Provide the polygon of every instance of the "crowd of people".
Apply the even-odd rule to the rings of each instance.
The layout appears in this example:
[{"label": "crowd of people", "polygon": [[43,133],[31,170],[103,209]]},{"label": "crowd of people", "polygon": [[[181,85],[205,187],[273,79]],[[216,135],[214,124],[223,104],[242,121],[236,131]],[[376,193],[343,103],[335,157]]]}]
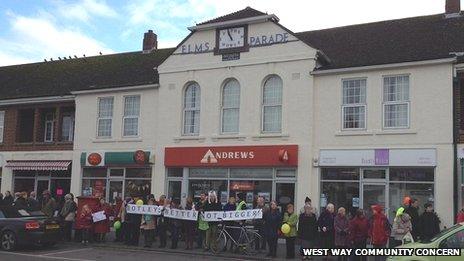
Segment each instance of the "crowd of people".
[{"label": "crowd of people", "polygon": [[[305,199],[304,207],[297,212],[293,204],[280,205],[275,201],[265,202],[265,198],[258,196],[252,208],[262,209],[263,218],[248,221],[261,236],[261,240],[254,245],[258,251],[267,251],[267,257],[277,257],[277,239],[286,238],[286,258],[295,258],[295,245],[305,248],[365,248],[369,244],[376,248],[395,247],[409,241],[430,239],[440,232],[440,220],[431,203],[426,203],[421,214],[419,199],[405,197],[402,206],[398,208],[394,219],[390,221],[384,211],[384,206],[374,205],[367,211],[358,208],[354,214],[349,213],[344,207],[335,208],[334,204],[328,203],[318,215],[309,198]],[[64,202],[57,202],[47,189],[38,199],[35,193],[18,192],[13,195],[7,190],[3,196],[0,192],[0,205],[10,205],[35,211],[41,210],[46,216],[58,218],[62,222],[64,240],[71,241],[74,233],[74,239],[85,244],[89,242],[105,242],[111,226],[116,223],[121,224],[116,229],[115,241],[130,245],[137,246],[143,233],[143,247],[152,247],[155,241],[159,241],[159,248],[169,247],[176,250],[179,240],[185,241],[186,250],[198,248],[208,251],[215,247],[219,222],[205,222],[199,214],[198,221],[177,219],[160,216],[127,213],[126,206],[141,200],[147,205],[157,205],[165,208],[204,211],[222,211],[245,210],[247,206],[245,194],[239,194],[235,197],[230,197],[227,204],[222,205],[214,191],[202,193],[196,203],[189,197],[183,207],[178,200],[170,199],[163,195],[156,200],[153,194],[146,197],[136,195],[125,199],[116,198],[115,205],[110,205],[102,197],[94,207],[84,203],[80,211],[72,194],[64,195]],[[104,218],[96,221],[92,215],[97,212],[103,213]],[[457,222],[464,222],[464,209],[457,216]],[[227,221],[224,225],[233,226],[242,221]],[[282,228],[285,223],[288,228],[284,233]],[[230,251],[238,250],[231,246]],[[339,257],[340,261],[347,258]]]}]

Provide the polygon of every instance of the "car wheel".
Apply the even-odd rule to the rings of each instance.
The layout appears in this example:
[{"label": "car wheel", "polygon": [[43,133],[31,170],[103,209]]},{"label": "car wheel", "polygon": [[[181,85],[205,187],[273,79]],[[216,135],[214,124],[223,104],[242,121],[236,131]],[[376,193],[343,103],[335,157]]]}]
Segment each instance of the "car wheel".
[{"label": "car wheel", "polygon": [[16,247],[16,236],[14,232],[10,231],[6,231],[2,233],[0,241],[1,247],[2,250],[9,251],[13,251]]}]

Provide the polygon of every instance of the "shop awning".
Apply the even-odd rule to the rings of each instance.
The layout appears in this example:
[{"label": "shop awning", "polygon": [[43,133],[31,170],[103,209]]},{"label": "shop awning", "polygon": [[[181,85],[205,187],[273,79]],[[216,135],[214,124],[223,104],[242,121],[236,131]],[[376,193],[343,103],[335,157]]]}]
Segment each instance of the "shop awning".
[{"label": "shop awning", "polygon": [[55,171],[67,170],[72,161],[67,161],[63,160],[59,161],[37,161],[17,160],[11,160],[6,162],[8,163],[4,166],[13,170],[57,170]]}]

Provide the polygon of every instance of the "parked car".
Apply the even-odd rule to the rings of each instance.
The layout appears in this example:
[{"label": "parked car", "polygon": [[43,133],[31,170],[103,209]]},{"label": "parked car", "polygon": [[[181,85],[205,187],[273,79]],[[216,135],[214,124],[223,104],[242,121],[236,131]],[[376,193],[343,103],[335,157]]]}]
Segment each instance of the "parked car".
[{"label": "parked car", "polygon": [[55,244],[61,239],[61,229],[59,224],[56,220],[48,218],[45,214],[40,211],[31,211],[24,209],[20,209],[13,206],[0,206],[0,249],[7,251],[11,251],[15,249],[19,246],[28,245],[33,245],[50,246]]},{"label": "parked car", "polygon": [[419,261],[443,261],[464,260],[464,221],[463,223],[457,224],[449,228],[442,231],[429,241],[420,241],[413,243],[406,244],[399,247],[400,248],[415,248],[413,249],[423,248],[428,249],[432,248],[436,249],[441,248],[456,248],[461,249],[461,256],[409,256],[401,257],[397,256],[388,258],[389,261],[412,261],[410,260]]}]

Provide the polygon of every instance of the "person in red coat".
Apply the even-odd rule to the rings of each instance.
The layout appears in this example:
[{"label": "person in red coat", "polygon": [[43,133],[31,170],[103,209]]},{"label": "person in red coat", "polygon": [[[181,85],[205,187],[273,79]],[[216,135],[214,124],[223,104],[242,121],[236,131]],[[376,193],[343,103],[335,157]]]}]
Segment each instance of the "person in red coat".
[{"label": "person in red coat", "polygon": [[88,243],[91,236],[92,226],[92,212],[89,206],[90,205],[85,204],[82,208],[81,212],[77,217],[75,226],[82,231],[82,241],[83,245]]},{"label": "person in red coat", "polygon": [[[366,218],[363,210],[359,208],[356,212],[356,216],[351,220],[349,226],[349,230],[350,240],[354,248],[357,249],[366,248],[367,241],[369,229],[369,222],[367,218]],[[357,256],[358,260],[366,260],[366,257],[363,257]]]},{"label": "person in red coat", "polygon": [[105,199],[104,198],[100,198],[100,203],[97,208],[95,212],[105,211],[104,212],[106,219],[98,222],[94,223],[94,233],[96,233],[96,241],[99,242],[104,242],[105,240],[106,234],[110,232],[110,221],[109,219],[111,215],[112,217],[112,210],[110,205],[106,203]]},{"label": "person in red coat", "polygon": [[388,220],[383,211],[383,207],[379,205],[373,205],[372,207],[373,215],[370,221],[369,232],[369,236],[371,239],[372,245],[376,248],[385,248],[387,244],[390,235],[391,229],[390,224]]},{"label": "person in red coat", "polygon": [[459,223],[464,222],[464,208],[458,213],[457,218],[457,223]]}]

